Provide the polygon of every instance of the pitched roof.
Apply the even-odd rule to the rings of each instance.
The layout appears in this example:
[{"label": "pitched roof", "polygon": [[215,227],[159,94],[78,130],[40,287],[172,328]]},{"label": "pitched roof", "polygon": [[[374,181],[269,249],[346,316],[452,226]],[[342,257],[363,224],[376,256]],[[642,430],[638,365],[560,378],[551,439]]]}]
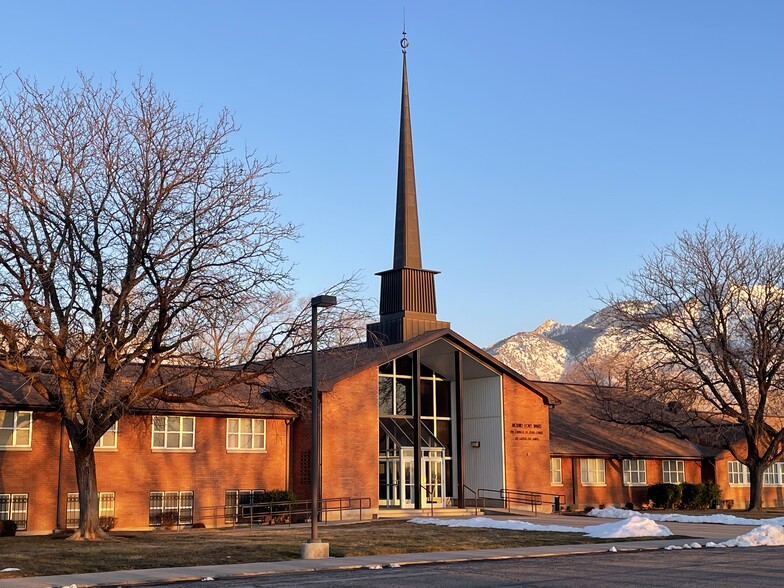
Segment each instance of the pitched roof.
[{"label": "pitched roof", "polygon": [[699,449],[691,442],[641,427],[624,426],[600,420],[595,415],[600,413],[597,402],[589,386],[574,384],[546,382],[535,382],[535,385],[561,400],[561,404],[553,409],[550,414],[550,442],[551,454],[558,456],[663,458],[684,458],[699,459],[703,456]]},{"label": "pitched roof", "polygon": [[[247,415],[282,418],[293,418],[296,413],[282,403],[265,397],[262,393],[258,381],[234,383],[219,392],[198,398],[198,401],[167,402],[152,398],[146,400],[133,407],[132,412],[139,413],[169,413],[203,415]],[[166,395],[186,399],[215,384],[215,378],[225,373],[226,378],[236,374],[236,370],[212,370],[187,368],[176,366],[163,366],[159,374],[160,380],[167,383]],[[7,370],[0,370],[0,409],[55,411],[54,407],[34,389],[23,375]],[[41,379],[48,388],[57,386],[55,375],[48,374],[39,374]]]},{"label": "pitched roof", "polygon": [[[557,404],[558,400],[536,383],[529,380],[472,343],[450,329],[439,329],[420,334],[404,342],[387,345],[372,346],[362,343],[355,345],[323,350],[319,352],[319,391],[330,392],[338,382],[371,367],[383,364],[443,339],[480,362],[524,385],[548,404]],[[277,391],[296,390],[311,387],[311,358],[309,352],[275,361],[273,365],[267,385]]]}]

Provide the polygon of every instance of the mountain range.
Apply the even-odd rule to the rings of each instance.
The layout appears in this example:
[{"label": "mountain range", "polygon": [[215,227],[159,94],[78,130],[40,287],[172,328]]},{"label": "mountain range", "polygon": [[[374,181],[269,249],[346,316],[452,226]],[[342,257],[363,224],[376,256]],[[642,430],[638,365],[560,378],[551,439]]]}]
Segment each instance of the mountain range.
[{"label": "mountain range", "polygon": [[594,355],[616,349],[618,344],[618,334],[611,326],[610,310],[606,308],[595,313],[576,325],[562,324],[549,319],[532,331],[519,332],[488,347],[488,352],[529,379],[551,381],[580,381],[579,370],[580,362]]}]

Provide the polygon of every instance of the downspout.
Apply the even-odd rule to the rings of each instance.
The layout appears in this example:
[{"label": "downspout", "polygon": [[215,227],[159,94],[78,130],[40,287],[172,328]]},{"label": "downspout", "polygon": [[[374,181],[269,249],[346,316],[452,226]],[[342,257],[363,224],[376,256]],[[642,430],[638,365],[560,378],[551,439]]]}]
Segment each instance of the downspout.
[{"label": "downspout", "polygon": [[577,484],[576,458],[572,456],[571,461],[572,486],[573,498],[573,504],[576,510],[578,507]]},{"label": "downspout", "polygon": [[57,478],[56,501],[56,516],[55,527],[53,532],[57,532],[61,530],[60,524],[61,518],[61,500],[62,478],[63,454],[63,436],[64,424],[62,416],[60,421],[59,442],[58,471]]}]

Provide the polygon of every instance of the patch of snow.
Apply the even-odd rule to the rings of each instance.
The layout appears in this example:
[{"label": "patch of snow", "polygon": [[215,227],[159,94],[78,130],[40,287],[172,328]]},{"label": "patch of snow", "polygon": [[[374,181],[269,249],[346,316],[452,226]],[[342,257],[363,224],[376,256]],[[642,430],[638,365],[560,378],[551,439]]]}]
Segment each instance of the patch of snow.
[{"label": "patch of snow", "polygon": [[754,519],[722,514],[704,515],[686,515],[674,513],[658,514],[646,511],[641,512],[610,507],[602,509],[593,508],[586,516],[600,518],[607,518],[624,519],[636,516],[641,516],[655,521],[689,523],[709,523],[731,525],[763,525],[767,524],[784,525],[784,516],[770,519]]},{"label": "patch of snow", "polygon": [[617,552],[617,550],[615,546],[612,546],[608,551],[608,552],[615,553]]},{"label": "patch of snow", "polygon": [[557,525],[539,525],[525,521],[513,520],[497,520],[484,517],[476,517],[469,519],[443,519],[418,517],[408,521],[415,524],[427,524],[451,527],[491,528],[524,531],[557,532],[564,532],[581,533],[594,538],[664,537],[672,535],[671,531],[666,527],[643,517],[634,517],[620,521],[589,526],[582,528]]},{"label": "patch of snow", "polygon": [[21,571],[20,568],[10,567],[8,567],[0,570],[0,573],[6,572],[12,572]]},{"label": "patch of snow", "polygon": [[381,565],[375,564],[370,565],[366,566],[366,569],[374,570],[378,570],[383,569]]},{"label": "patch of snow", "polygon": [[772,524],[764,524],[743,535],[738,536],[734,539],[722,542],[722,545],[728,547],[745,547],[768,546],[780,546],[784,545],[784,527]]}]

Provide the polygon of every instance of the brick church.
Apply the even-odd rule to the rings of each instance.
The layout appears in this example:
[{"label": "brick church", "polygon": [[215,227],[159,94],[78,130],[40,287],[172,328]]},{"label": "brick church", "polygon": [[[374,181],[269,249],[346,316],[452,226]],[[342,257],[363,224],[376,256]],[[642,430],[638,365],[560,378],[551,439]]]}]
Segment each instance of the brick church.
[{"label": "brick church", "polygon": [[[248,401],[246,389],[235,391],[246,400],[242,409],[218,403],[153,405],[123,417],[101,440],[95,451],[101,516],[116,517],[118,529],[144,529],[158,526],[164,513],[174,513],[180,525],[203,523],[208,527],[237,524],[240,505],[260,490],[291,489],[303,500],[309,498],[312,459],[320,463],[322,499],[345,499],[348,510],[363,503],[364,515],[396,510],[411,512],[431,507],[459,509],[473,503],[480,494],[499,497],[523,492],[538,496],[547,509],[551,503],[572,508],[642,502],[651,483],[716,480],[739,507],[748,495],[748,473],[729,457],[707,453],[688,442],[657,434],[623,430],[591,419],[591,395],[584,386],[530,381],[453,331],[436,314],[435,271],[422,267],[405,49],[404,45],[393,268],[381,272],[380,321],[367,326],[367,342],[320,352],[321,456],[311,456],[311,423],[280,398],[310,389],[310,356],[294,356],[275,364],[274,374],[261,384],[275,396],[262,392]],[[58,414],[15,373],[0,371],[0,519],[16,520],[20,531],[42,533],[78,525],[79,514],[72,454]],[[782,479],[765,491],[768,503],[779,503]]]}]

